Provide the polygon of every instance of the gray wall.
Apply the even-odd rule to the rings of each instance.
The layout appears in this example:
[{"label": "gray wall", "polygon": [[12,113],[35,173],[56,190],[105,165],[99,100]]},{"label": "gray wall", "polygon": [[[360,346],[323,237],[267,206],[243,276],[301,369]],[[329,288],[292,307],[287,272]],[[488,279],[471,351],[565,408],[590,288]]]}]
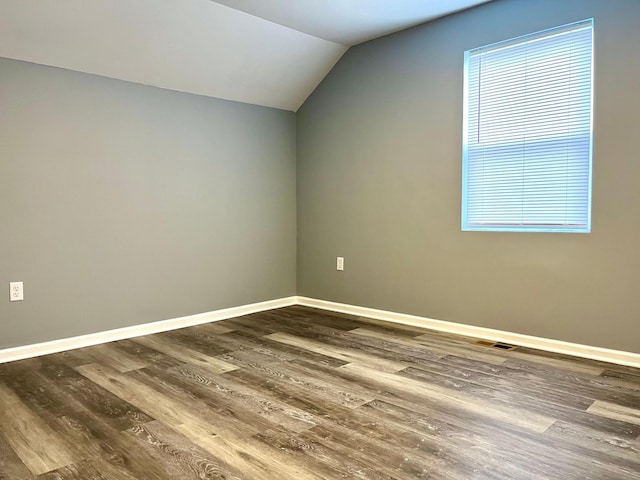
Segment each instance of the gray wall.
[{"label": "gray wall", "polygon": [[[637,145],[640,128],[640,27],[640,0],[499,0],[468,11],[350,49],[298,113],[298,294],[306,296],[605,347],[640,352],[640,164]],[[595,19],[595,72],[593,213],[591,234],[460,232],[463,52],[468,49],[590,17]],[[345,272],[335,271],[335,256],[345,256]]]},{"label": "gray wall", "polygon": [[[0,295],[0,348],[38,342],[294,295],[296,290],[295,117],[292,113],[164,90],[0,58]],[[8,281],[25,281],[25,301],[9,303]]]}]

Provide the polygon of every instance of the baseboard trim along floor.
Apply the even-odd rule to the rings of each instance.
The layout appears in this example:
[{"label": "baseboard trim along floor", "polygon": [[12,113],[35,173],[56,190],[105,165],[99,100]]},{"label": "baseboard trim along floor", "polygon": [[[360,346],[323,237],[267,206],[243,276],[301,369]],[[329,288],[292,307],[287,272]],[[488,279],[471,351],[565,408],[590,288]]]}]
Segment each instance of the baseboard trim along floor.
[{"label": "baseboard trim along floor", "polygon": [[300,305],[419,327],[481,339],[527,347],[584,358],[640,368],[640,354],[584,345],[481,327],[439,320],[423,317],[299,296],[292,296],[273,300],[234,307],[188,316],[57,340],[0,350],[0,363],[18,360],[125,339],[223,320],[292,305]]},{"label": "baseboard trim along floor", "polygon": [[111,330],[29,345],[21,346],[0,350],[0,363],[2,363],[56,353],[79,348],[157,333],[233,318],[245,315],[293,305],[297,304],[297,297],[293,296],[240,306],[227,308],[209,312]]},{"label": "baseboard trim along floor", "polygon": [[427,328],[433,330],[462,335],[475,338],[510,344],[600,361],[640,368],[640,354],[572,343],[563,341],[538,337],[481,327],[445,321],[388,311],[333,302],[298,296],[297,303],[301,305],[397,323]]}]

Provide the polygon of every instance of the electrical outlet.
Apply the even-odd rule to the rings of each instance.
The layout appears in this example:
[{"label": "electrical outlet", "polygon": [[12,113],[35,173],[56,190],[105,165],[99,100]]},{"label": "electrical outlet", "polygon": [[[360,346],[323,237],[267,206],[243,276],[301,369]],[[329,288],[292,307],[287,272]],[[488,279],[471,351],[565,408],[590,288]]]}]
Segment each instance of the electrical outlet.
[{"label": "electrical outlet", "polygon": [[24,299],[24,295],[23,282],[10,282],[10,301],[21,301]]},{"label": "electrical outlet", "polygon": [[344,269],[344,258],[342,257],[337,257],[337,270],[339,271],[343,271]]}]

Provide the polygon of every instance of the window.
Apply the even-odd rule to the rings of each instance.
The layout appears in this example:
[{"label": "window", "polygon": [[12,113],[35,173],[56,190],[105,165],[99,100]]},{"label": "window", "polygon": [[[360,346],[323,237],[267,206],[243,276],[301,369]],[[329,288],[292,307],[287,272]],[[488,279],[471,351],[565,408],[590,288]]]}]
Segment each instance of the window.
[{"label": "window", "polygon": [[462,230],[517,231],[590,232],[591,211],[592,101],[593,19],[591,19],[465,52],[463,151]]}]

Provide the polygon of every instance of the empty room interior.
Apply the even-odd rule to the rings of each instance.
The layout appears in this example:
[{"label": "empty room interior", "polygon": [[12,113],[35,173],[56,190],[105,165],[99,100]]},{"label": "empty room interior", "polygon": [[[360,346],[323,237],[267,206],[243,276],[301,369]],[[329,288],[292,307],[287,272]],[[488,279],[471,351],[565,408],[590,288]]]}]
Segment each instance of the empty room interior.
[{"label": "empty room interior", "polygon": [[640,0],[0,0],[0,284],[5,292],[0,305],[0,479],[163,480],[167,479],[286,480],[355,479],[390,480],[640,480],[640,178]]}]

